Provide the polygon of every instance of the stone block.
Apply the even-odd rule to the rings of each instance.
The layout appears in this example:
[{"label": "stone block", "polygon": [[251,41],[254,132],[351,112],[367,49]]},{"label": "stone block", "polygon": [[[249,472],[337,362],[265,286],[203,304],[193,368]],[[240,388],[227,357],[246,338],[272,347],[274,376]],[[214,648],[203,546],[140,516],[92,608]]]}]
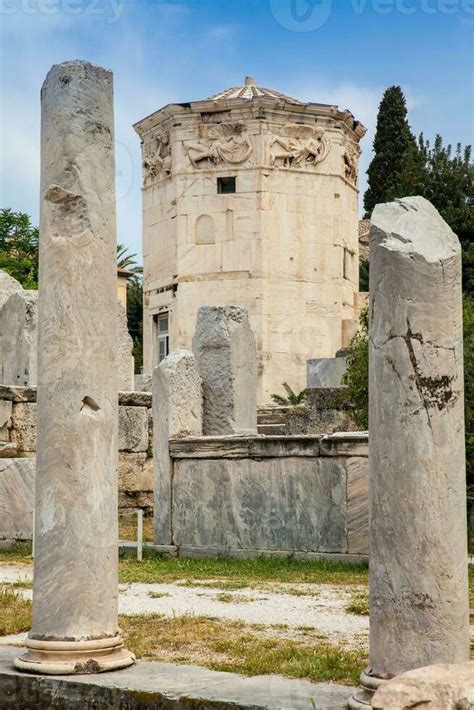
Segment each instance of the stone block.
[{"label": "stone block", "polygon": [[311,359],[307,361],[307,387],[314,388],[331,388],[340,387],[342,383],[342,378],[347,369],[347,363],[345,357],[335,357],[333,358],[321,358]]},{"label": "stone block", "polygon": [[428,710],[468,710],[474,708],[474,661],[460,664],[440,664],[414,669],[397,676],[383,683],[373,698],[371,707],[375,710],[404,710],[408,708],[422,707]]},{"label": "stone block", "polygon": [[322,456],[331,456],[338,457],[342,456],[349,457],[368,457],[369,451],[369,445],[368,432],[358,431],[347,431],[345,432],[337,432],[322,437],[320,441],[320,452]]},{"label": "stone block", "polygon": [[182,459],[174,461],[173,492],[173,540],[176,545],[213,548],[225,553],[225,549],[322,552],[347,553],[346,532],[346,470],[338,460],[309,458],[268,458],[260,460],[242,459]]},{"label": "stone block", "polygon": [[0,382],[7,385],[36,385],[37,379],[37,307],[38,291],[22,290],[13,292],[0,309]]},{"label": "stone block", "polygon": [[119,511],[128,512],[136,511],[138,508],[143,509],[145,515],[153,516],[154,504],[154,495],[152,490],[138,491],[123,491],[119,490],[118,499]]},{"label": "stone block", "polygon": [[11,401],[5,400],[0,400],[0,441],[9,441],[9,429],[11,425],[11,421],[12,409],[13,406]]},{"label": "stone block", "polygon": [[35,458],[0,458],[0,539],[25,540],[32,539],[32,526],[34,503],[34,485],[36,462]]},{"label": "stone block", "polygon": [[146,452],[148,448],[148,422],[147,409],[144,407],[119,406],[119,418],[118,443],[119,451],[142,452]]},{"label": "stone block", "polygon": [[20,451],[31,452],[36,452],[37,432],[37,403],[27,402],[21,403],[14,403],[11,421],[12,425],[10,433],[10,440],[17,446]]},{"label": "stone block", "polygon": [[196,330],[193,340],[193,350],[198,368],[203,384],[203,431],[205,435],[250,434],[257,432],[257,363],[255,339],[249,323],[247,307],[232,305],[224,306],[201,306],[198,311]]},{"label": "stone block", "polygon": [[119,405],[130,406],[143,406],[151,409],[152,403],[152,397],[151,393],[147,392],[128,391],[119,391]]},{"label": "stone block", "polygon": [[132,453],[120,452],[118,460],[118,479],[119,491],[128,492],[148,492],[153,491],[153,463],[151,459],[147,457],[146,453]]}]

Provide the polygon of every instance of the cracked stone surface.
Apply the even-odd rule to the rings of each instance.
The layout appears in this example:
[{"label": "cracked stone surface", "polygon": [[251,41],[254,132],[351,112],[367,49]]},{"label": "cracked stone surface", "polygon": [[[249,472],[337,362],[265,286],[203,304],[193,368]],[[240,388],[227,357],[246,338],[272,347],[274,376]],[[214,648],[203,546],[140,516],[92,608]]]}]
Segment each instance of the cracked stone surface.
[{"label": "cracked stone surface", "polygon": [[255,338],[250,326],[247,307],[226,304],[225,306],[201,306],[198,311],[196,329],[192,347],[203,383],[203,435],[241,435],[257,433],[257,359]]},{"label": "cracked stone surface", "polygon": [[38,347],[38,432],[36,490],[36,543],[32,638],[81,640],[116,636],[117,630],[117,309],[112,72],[86,62],[73,61],[52,67],[42,87],[40,272]]},{"label": "cracked stone surface", "polygon": [[376,206],[372,217],[371,240],[371,296],[369,389],[371,550],[370,600],[371,616],[370,649],[371,673],[382,677],[437,663],[461,663],[469,659],[469,646],[463,393],[461,281],[461,260],[459,240],[432,205],[422,197],[411,197]]}]

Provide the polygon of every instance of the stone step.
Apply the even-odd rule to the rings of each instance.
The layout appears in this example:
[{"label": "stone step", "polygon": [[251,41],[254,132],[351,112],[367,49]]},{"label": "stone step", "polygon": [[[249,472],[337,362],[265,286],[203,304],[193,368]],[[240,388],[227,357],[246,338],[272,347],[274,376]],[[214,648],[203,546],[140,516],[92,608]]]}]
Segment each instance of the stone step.
[{"label": "stone step", "polygon": [[225,708],[263,710],[278,710],[285,707],[294,710],[306,710],[311,707],[320,710],[342,710],[347,707],[347,701],[357,689],[332,683],[313,683],[307,680],[292,679],[274,675],[247,677],[227,672],[218,672],[195,666],[177,665],[153,662],[140,662],[119,672],[108,672],[91,675],[67,675],[59,677],[21,673],[14,669],[13,661],[19,654],[19,648],[0,648],[0,708],[39,709],[52,707],[50,699],[54,698],[54,707],[59,709],[78,710],[95,707],[126,708],[132,710],[154,707],[158,708],[219,709]]}]

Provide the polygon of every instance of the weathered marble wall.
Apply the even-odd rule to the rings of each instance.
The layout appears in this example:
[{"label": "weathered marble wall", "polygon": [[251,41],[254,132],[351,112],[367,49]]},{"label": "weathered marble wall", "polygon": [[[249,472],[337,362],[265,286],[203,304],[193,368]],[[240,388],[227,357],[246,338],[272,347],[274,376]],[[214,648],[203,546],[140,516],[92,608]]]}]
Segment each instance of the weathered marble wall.
[{"label": "weathered marble wall", "polygon": [[[0,539],[31,539],[36,447],[36,389],[25,387],[8,387],[0,385]],[[119,492],[119,509],[123,511],[141,508],[150,515],[153,509],[153,474],[152,451],[151,394],[139,392],[119,393],[118,466]]]},{"label": "weathered marble wall", "polygon": [[368,441],[365,433],[346,433],[322,437],[204,437],[197,439],[175,439],[170,441],[170,452],[173,464],[171,516],[172,526],[172,544],[178,554],[203,557],[224,554],[240,556],[262,554],[295,554],[309,557],[323,555],[350,556],[368,555]]}]

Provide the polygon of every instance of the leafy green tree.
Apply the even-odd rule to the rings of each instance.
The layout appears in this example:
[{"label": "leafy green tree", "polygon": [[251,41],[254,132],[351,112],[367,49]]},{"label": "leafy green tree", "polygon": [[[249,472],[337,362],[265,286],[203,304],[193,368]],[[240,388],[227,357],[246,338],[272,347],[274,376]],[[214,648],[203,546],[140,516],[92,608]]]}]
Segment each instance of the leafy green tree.
[{"label": "leafy green tree", "polygon": [[376,130],[373,147],[374,151],[374,156],[368,169],[368,188],[364,197],[364,205],[367,216],[371,214],[376,204],[390,201],[398,197],[418,194],[422,191],[424,182],[424,157],[410,128],[407,117],[406,99],[400,86],[391,86],[385,92],[379,107]]},{"label": "leafy green tree", "polygon": [[361,258],[359,262],[359,292],[369,292],[369,260]]},{"label": "leafy green tree", "polygon": [[306,389],[302,390],[301,392],[297,393],[292,389],[288,383],[284,382],[283,387],[286,392],[286,397],[281,395],[275,394],[272,395],[272,400],[277,404],[283,406],[297,406],[303,403],[306,397]]},{"label": "leafy green tree", "polygon": [[142,281],[141,276],[137,275],[129,280],[127,287],[127,313],[128,329],[133,341],[133,353],[135,361],[135,373],[140,374],[143,363],[143,294]]},{"label": "leafy green tree", "polygon": [[451,145],[444,146],[441,135],[436,135],[433,147],[425,140],[422,133],[419,139],[419,145],[426,164],[424,196],[429,199],[459,238],[461,243],[463,254],[463,287],[465,295],[474,296],[474,166],[472,162],[472,155],[471,146],[463,147],[458,143],[454,151]]},{"label": "leafy green tree", "polygon": [[129,332],[133,340],[133,354],[135,362],[135,373],[140,374],[143,362],[143,295],[142,278],[143,268],[138,264],[136,253],[130,254],[127,247],[121,244],[117,244],[117,264],[118,268],[126,269],[134,274],[128,279],[127,288],[127,323]]},{"label": "leafy green tree", "polygon": [[36,289],[38,285],[38,258],[39,230],[31,224],[31,219],[26,213],[15,212],[10,209],[2,208],[0,212],[0,269],[4,270],[21,283],[25,289]]},{"label": "leafy green tree", "polygon": [[464,298],[463,305],[464,355],[464,375],[465,397],[465,420],[466,440],[467,470],[468,484],[474,505],[474,298]]},{"label": "leafy green tree", "polygon": [[348,387],[349,395],[354,407],[351,413],[355,423],[363,430],[368,430],[368,307],[361,312],[359,319],[360,325],[359,331],[353,336],[346,353],[347,370],[343,377],[342,383]]},{"label": "leafy green tree", "polygon": [[117,246],[117,267],[122,268],[128,270],[137,275],[143,273],[142,267],[138,264],[137,259],[137,254],[135,253],[132,254],[128,253],[128,247],[125,246],[119,243]]}]

